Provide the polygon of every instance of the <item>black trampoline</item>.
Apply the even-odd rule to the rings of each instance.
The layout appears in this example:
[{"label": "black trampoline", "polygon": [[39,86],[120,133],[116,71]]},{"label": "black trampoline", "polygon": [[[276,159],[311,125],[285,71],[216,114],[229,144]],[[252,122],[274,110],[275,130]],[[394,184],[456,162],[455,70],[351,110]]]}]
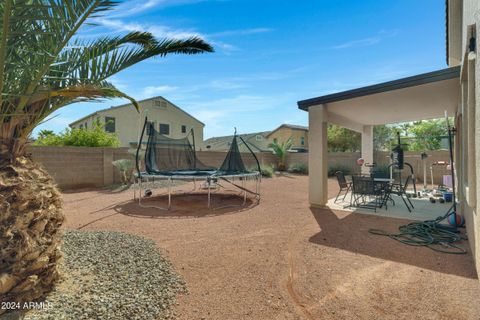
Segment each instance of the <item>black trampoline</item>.
[{"label": "black trampoline", "polygon": [[[154,123],[150,122],[145,118],[136,153],[136,168],[134,192],[134,198],[143,207],[151,207],[166,210],[171,209],[172,201],[173,187],[176,181],[193,182],[193,189],[182,193],[186,195],[203,191],[206,195],[208,208],[211,208],[212,198],[215,193],[226,190],[237,192],[243,197],[242,207],[246,204],[248,196],[253,196],[258,202],[260,198],[260,188],[261,174],[259,161],[247,143],[235,133],[230,144],[230,148],[222,162],[218,167],[205,165],[197,156],[196,152],[195,137],[193,129],[183,138],[172,138],[157,131]],[[151,187],[160,181],[166,182],[168,201],[168,207],[149,205],[142,204],[142,199],[151,194]],[[240,152],[239,141],[244,147],[244,152]],[[253,183],[254,187],[249,189],[249,183]]]}]

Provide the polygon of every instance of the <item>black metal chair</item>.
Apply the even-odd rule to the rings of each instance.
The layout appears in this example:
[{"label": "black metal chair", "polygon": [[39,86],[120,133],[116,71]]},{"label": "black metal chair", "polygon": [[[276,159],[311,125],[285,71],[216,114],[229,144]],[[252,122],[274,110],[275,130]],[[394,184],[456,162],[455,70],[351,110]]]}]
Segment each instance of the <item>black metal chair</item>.
[{"label": "black metal chair", "polygon": [[394,181],[390,186],[388,191],[389,193],[388,197],[393,194],[399,196],[401,198],[410,213],[414,207],[414,206],[410,199],[407,195],[407,188],[410,183],[414,183],[412,180],[412,175],[407,175],[405,179],[402,179],[403,170],[396,168],[395,165],[389,165],[389,170],[391,167],[392,173],[392,177]]},{"label": "black metal chair", "polygon": [[339,197],[342,192],[346,192],[345,193],[342,200],[343,202],[349,191],[351,191],[352,183],[353,182],[347,182],[344,174],[342,171],[338,171],[334,174],[336,175],[337,179],[340,189],[335,199],[334,203],[336,203],[337,202]]},{"label": "black metal chair", "polygon": [[381,208],[384,204],[385,194],[385,190],[379,186],[379,184],[375,183],[374,178],[369,176],[358,176],[354,175],[356,176],[352,176],[352,191],[351,206],[359,207],[363,208],[372,209],[376,211],[377,208]]}]

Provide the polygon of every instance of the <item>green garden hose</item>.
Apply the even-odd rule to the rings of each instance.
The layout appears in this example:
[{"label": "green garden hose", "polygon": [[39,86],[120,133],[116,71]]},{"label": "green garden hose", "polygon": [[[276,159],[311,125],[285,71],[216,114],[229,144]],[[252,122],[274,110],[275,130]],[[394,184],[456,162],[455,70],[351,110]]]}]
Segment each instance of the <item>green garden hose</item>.
[{"label": "green garden hose", "polygon": [[389,237],[404,244],[415,246],[425,246],[435,251],[452,254],[464,254],[468,252],[466,250],[454,244],[467,238],[458,233],[457,228],[446,225],[440,224],[440,222],[448,218],[454,212],[448,212],[445,216],[441,216],[434,220],[430,220],[421,222],[413,222],[399,227],[399,233],[389,233],[385,231],[377,229],[369,229],[370,233]]}]

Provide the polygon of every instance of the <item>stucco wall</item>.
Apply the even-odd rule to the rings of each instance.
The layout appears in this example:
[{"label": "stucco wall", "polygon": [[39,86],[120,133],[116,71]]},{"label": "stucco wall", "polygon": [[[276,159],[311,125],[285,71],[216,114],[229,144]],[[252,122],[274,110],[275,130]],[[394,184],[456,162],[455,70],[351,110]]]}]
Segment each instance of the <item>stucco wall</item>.
[{"label": "stucco wall", "polygon": [[[463,0],[463,5],[459,5],[461,0],[451,0],[448,5],[456,10],[460,8],[464,11],[460,15],[452,14],[462,17],[460,22],[457,18],[449,22],[449,30],[453,31],[459,28],[462,30],[461,39],[453,39],[451,46],[461,42],[461,47],[454,50],[450,47],[450,51],[460,50],[461,66],[462,102],[458,109],[457,134],[458,143],[456,147],[456,154],[459,158],[458,165],[459,170],[457,178],[460,209],[465,218],[467,235],[474,259],[476,263],[477,270],[480,274],[480,217],[478,204],[480,199],[480,82],[479,44],[478,37],[480,23],[480,2],[476,0]],[[477,47],[475,52],[467,53],[469,40],[472,35],[471,28],[476,24]],[[455,59],[450,59],[454,65]]]},{"label": "stucco wall", "polygon": [[184,137],[187,134],[181,132],[181,126],[185,124],[187,132],[192,128],[194,129],[196,143],[198,150],[201,146],[201,142],[203,142],[203,125],[195,119],[165,100],[167,107],[154,106],[154,99],[139,102],[141,109],[140,113],[131,105],[124,107],[107,109],[78,123],[76,123],[74,127],[78,128],[82,125],[91,128],[98,117],[102,123],[105,122],[105,117],[114,117],[116,130],[122,147],[129,147],[131,142],[137,142],[139,137],[139,133],[144,122],[145,116],[148,116],[149,121],[155,122],[155,129],[159,130],[159,123],[170,125],[170,133],[169,137],[176,138]]},{"label": "stucco wall", "polygon": [[[476,182],[475,191],[476,197],[475,201],[469,200],[469,189],[463,180],[462,175],[459,175],[459,192],[466,197],[459,203],[466,221],[466,227],[470,245],[474,258],[476,262],[477,272],[480,273],[480,217],[478,204],[480,199],[480,93],[480,67],[479,42],[478,37],[480,26],[480,2],[477,0],[464,0],[463,5],[462,28],[462,64],[462,72],[464,76],[462,83],[462,90],[465,94],[459,111],[463,111],[462,119],[472,115],[466,115],[465,110],[468,110],[468,101],[474,98],[474,115],[475,121],[472,122],[470,127],[465,128],[464,134],[470,132],[475,137],[474,148],[468,148],[465,142],[467,134],[459,137],[462,142],[459,147],[464,149],[463,153],[467,163],[474,160],[473,166],[476,175],[475,182]],[[465,51],[468,47],[468,41],[471,35],[468,28],[476,24],[477,45],[476,52],[465,55]],[[469,171],[464,174],[469,177],[473,176]],[[468,122],[464,121],[463,123],[464,127]],[[468,68],[469,62],[472,67]],[[458,153],[462,154],[462,149]],[[470,61],[464,59],[467,57]],[[467,170],[464,165],[464,170]],[[469,93],[473,95],[468,96]]]}]

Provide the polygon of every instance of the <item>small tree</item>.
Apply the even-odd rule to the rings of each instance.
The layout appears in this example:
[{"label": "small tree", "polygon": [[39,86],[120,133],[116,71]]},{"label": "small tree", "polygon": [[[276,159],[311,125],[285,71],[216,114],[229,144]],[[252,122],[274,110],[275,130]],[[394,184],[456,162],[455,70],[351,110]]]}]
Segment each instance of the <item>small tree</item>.
[{"label": "small tree", "polygon": [[278,169],[278,170],[282,171],[286,170],[286,166],[285,161],[287,151],[292,147],[293,143],[293,141],[291,137],[281,143],[275,142],[269,143],[269,147],[273,149],[274,154],[279,158]]},{"label": "small tree", "polygon": [[373,130],[373,134],[374,150],[381,151],[385,151],[389,150],[392,138],[394,135],[394,128],[389,126],[383,125],[376,125]]},{"label": "small tree", "polygon": [[436,119],[432,120],[420,121],[414,123],[410,128],[410,130],[413,135],[415,139],[411,143],[409,150],[416,151],[433,150],[437,150],[441,148],[441,141],[443,136],[447,135],[447,128],[444,119]]},{"label": "small tree", "polygon": [[337,125],[329,124],[327,131],[328,147],[328,151],[333,152],[355,152],[360,151],[361,145],[361,134]]}]

